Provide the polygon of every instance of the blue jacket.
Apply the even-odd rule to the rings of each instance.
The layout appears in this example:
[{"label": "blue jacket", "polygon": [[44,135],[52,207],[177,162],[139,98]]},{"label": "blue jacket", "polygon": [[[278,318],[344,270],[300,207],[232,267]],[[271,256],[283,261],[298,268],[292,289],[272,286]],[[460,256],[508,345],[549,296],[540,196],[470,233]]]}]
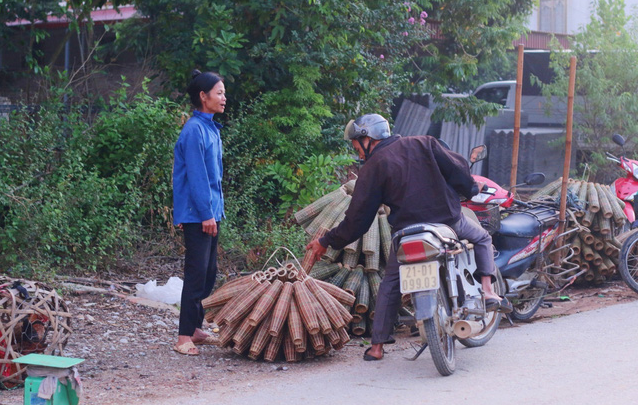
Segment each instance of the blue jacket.
[{"label": "blue jacket", "polygon": [[223,126],[213,120],[213,114],[203,113],[196,110],[184,126],[181,132],[174,149],[173,187],[174,217],[174,224],[187,223],[199,223],[212,218],[218,221],[225,217],[224,210],[224,202],[221,182],[223,170],[222,159],[222,146],[219,129]]}]

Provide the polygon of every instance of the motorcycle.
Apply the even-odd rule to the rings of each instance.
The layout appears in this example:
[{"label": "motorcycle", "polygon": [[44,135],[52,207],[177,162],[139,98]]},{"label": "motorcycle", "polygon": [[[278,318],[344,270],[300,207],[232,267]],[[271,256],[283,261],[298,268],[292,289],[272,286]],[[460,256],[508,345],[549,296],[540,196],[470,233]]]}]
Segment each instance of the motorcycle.
[{"label": "motorcycle", "polygon": [[[485,299],[480,283],[473,277],[476,270],[473,246],[466,241],[460,240],[452,229],[446,225],[430,223],[418,223],[405,228],[392,235],[392,241],[399,263],[400,287],[402,294],[409,294],[414,310],[414,317],[423,344],[412,360],[416,359],[428,347],[434,363],[439,373],[444,376],[452,375],[456,369],[455,346],[456,340],[469,347],[482,346],[490,340],[498,328],[502,314],[495,312],[486,312]],[[502,293],[502,280],[498,276],[493,288],[498,295]]]},{"label": "motorcycle", "polygon": [[[619,165],[628,174],[623,178],[619,178],[611,185],[611,189],[619,199],[625,201],[625,207],[624,212],[627,217],[631,229],[635,229],[638,225],[636,218],[636,213],[638,210],[638,198],[636,198],[638,191],[638,161],[627,158],[623,156],[618,157],[606,151],[607,159],[612,161]],[[632,233],[622,244],[619,260],[619,272],[623,280],[633,291],[638,292],[638,233]],[[614,134],[612,138],[613,142],[624,148],[625,138],[618,134]]]},{"label": "motorcycle", "polygon": [[[495,251],[495,263],[506,284],[505,295],[512,303],[514,309],[510,316],[514,320],[528,320],[535,314],[542,304],[549,287],[563,286],[573,281],[578,275],[578,265],[568,261],[574,255],[569,243],[557,247],[555,242],[578,230],[574,227],[559,234],[559,209],[557,201],[543,200],[525,202],[515,199],[513,194],[487,178],[474,175],[475,180],[486,184],[482,191],[470,200],[462,202],[462,205],[472,210],[483,227],[491,234]],[[544,183],[545,177],[543,173],[532,173],[526,177],[523,183],[515,186],[538,185]],[[477,161],[474,152],[470,160],[471,164]],[[558,264],[554,263],[554,256],[559,256]]]},{"label": "motorcycle", "polygon": [[[619,165],[627,173],[626,177],[617,179],[610,187],[613,193],[620,199],[626,202],[624,212],[627,217],[628,221],[633,229],[638,223],[636,220],[636,213],[638,210],[638,198],[634,198],[638,192],[638,161],[627,158],[623,156],[618,157],[606,151],[607,159]],[[612,137],[613,142],[624,148],[625,140],[620,134],[614,134]]]}]

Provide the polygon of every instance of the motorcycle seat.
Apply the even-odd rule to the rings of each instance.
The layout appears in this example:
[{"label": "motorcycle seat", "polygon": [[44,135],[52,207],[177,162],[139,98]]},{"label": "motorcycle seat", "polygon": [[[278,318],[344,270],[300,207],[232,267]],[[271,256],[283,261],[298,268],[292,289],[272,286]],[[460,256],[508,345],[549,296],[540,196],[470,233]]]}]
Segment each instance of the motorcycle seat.
[{"label": "motorcycle seat", "polygon": [[537,236],[540,232],[540,227],[541,225],[535,217],[524,213],[513,213],[502,219],[501,218],[500,227],[498,234],[505,236],[520,237],[532,237]]}]

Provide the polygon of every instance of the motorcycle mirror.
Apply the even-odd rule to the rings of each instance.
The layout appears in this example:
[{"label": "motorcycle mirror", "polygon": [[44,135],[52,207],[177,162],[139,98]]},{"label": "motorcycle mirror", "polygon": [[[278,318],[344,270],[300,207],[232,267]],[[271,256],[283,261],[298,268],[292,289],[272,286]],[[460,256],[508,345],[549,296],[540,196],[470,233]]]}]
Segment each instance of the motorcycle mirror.
[{"label": "motorcycle mirror", "polygon": [[625,142],[625,140],[623,136],[619,134],[615,133],[617,134],[613,134],[612,138],[613,142],[621,146],[624,146]]},{"label": "motorcycle mirror", "polygon": [[545,180],[545,176],[543,173],[537,172],[535,173],[530,173],[530,174],[526,176],[524,181],[526,185],[538,185],[542,184]]},{"label": "motorcycle mirror", "polygon": [[487,146],[485,145],[480,145],[475,147],[474,147],[471,151],[469,159],[470,163],[475,163],[479,161],[484,160],[487,156]]}]

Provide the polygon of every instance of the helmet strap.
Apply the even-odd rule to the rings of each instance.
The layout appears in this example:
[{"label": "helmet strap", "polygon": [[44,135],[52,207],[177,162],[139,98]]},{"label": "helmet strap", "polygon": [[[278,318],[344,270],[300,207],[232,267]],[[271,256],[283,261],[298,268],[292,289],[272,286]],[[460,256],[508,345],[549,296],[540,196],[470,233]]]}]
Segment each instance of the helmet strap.
[{"label": "helmet strap", "polygon": [[369,157],[369,155],[371,151],[372,143],[372,139],[368,137],[369,141],[367,147],[364,144],[361,139],[363,138],[356,138],[357,141],[363,150],[364,152],[365,160],[363,161],[367,161]]}]

